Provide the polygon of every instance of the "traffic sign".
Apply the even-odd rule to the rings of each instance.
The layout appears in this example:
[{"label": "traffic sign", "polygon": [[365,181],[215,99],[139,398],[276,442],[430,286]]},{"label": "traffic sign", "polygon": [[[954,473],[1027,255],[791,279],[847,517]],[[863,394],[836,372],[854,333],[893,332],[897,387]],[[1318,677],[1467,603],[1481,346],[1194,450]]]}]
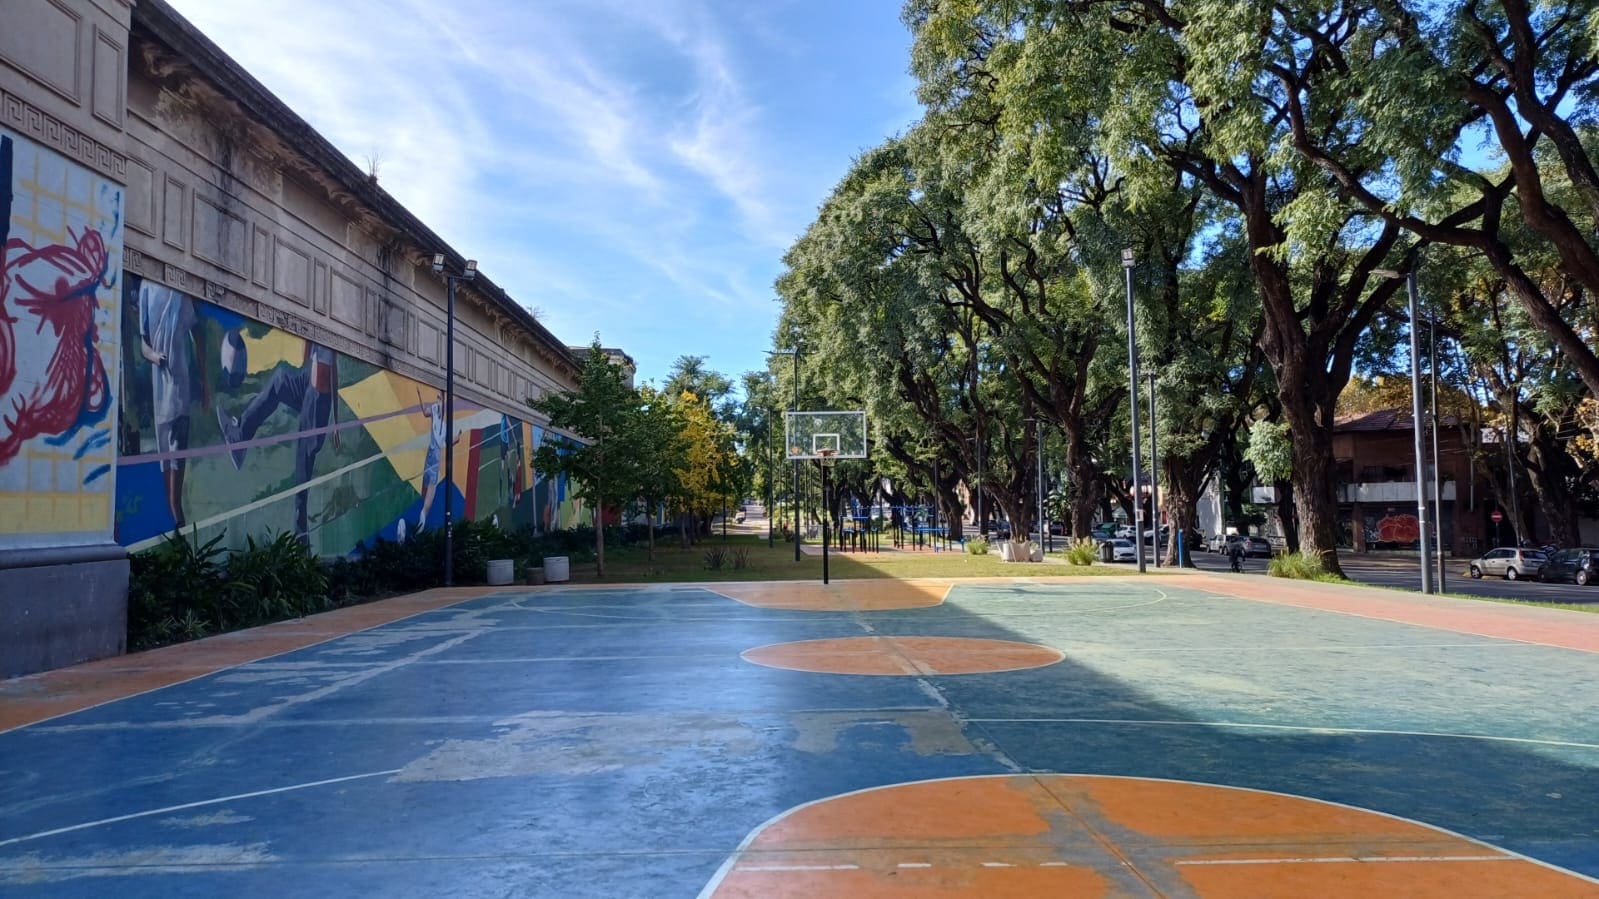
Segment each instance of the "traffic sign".
[{"label": "traffic sign", "polygon": [[1500,523],[1504,517],[1501,511],[1496,510],[1491,513],[1491,518],[1494,523]]}]

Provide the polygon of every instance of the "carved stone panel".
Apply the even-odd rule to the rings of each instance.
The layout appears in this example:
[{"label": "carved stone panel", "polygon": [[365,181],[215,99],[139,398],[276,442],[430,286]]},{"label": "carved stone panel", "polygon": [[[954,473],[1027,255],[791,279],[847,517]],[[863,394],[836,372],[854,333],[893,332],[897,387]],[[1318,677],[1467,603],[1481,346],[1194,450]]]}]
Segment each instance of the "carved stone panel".
[{"label": "carved stone panel", "polygon": [[157,206],[155,192],[156,176],[153,168],[141,160],[129,158],[127,169],[127,189],[124,193],[127,213],[126,220],[128,227],[151,237],[157,236]]},{"label": "carved stone panel", "polygon": [[311,286],[312,264],[309,254],[278,239],[275,244],[276,251],[273,269],[273,289],[279,295],[305,306],[311,305]]},{"label": "carved stone panel", "polygon": [[240,276],[248,275],[247,256],[248,224],[242,219],[196,193],[194,199],[193,226],[194,230],[192,246],[196,256]]},{"label": "carved stone panel", "polygon": [[58,0],[37,0],[29,3],[7,3],[0,21],[0,58],[75,104],[81,103],[81,38],[85,23],[80,14]]},{"label": "carved stone panel", "polygon": [[94,32],[91,79],[91,111],[94,116],[114,128],[122,127],[126,109],[126,83],[127,67],[123,45],[111,35],[96,27]]}]

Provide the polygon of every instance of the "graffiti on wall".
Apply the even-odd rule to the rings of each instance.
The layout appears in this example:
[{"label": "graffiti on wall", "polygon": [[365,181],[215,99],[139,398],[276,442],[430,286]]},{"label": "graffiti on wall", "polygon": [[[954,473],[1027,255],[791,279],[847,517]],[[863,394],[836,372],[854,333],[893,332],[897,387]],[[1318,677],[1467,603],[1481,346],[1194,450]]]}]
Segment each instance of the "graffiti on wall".
[{"label": "graffiti on wall", "polygon": [[123,191],[120,186],[15,133],[0,129],[0,545],[62,541],[64,534],[104,540],[112,524],[114,402],[112,388],[117,340],[117,297],[121,272]]},{"label": "graffiti on wall", "polygon": [[[442,525],[448,507],[457,520],[493,518],[503,526],[570,527],[583,519],[564,482],[539,476],[530,466],[542,430],[505,413],[456,400],[452,442],[443,391],[153,281],[130,275],[122,289],[123,381],[116,524],[118,541],[134,549],[145,548],[176,529],[207,539],[220,532],[229,546],[271,531],[291,531],[320,555],[345,555],[376,538],[400,540]],[[443,476],[453,464],[454,486]]]}]

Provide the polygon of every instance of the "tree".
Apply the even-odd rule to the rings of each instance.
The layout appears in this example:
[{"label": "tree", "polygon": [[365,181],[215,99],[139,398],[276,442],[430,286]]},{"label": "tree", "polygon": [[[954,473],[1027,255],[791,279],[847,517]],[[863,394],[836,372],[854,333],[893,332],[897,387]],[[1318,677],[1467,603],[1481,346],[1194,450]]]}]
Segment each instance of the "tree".
[{"label": "tree", "polygon": [[[1368,213],[1430,241],[1468,249],[1489,265],[1530,320],[1564,354],[1591,394],[1599,394],[1599,362],[1593,329],[1564,314],[1535,269],[1540,255],[1587,293],[1599,293],[1599,247],[1592,238],[1599,221],[1599,172],[1590,104],[1599,90],[1599,60],[1591,27],[1599,8],[1592,0],[1506,0],[1433,4],[1338,2],[1273,4],[1269,42],[1279,50],[1262,74],[1278,83],[1294,150],[1334,179],[1341,192]],[[1466,150],[1487,143],[1495,170],[1471,166],[1463,157]]]},{"label": "tree", "polygon": [[989,0],[960,4],[912,0],[905,15],[917,34],[912,67],[921,80],[921,97],[931,110],[958,110],[966,98],[987,89],[1007,102],[988,119],[965,116],[972,129],[995,128],[1008,134],[1044,132],[1107,161],[1107,178],[1120,180],[1135,201],[1164,187],[1174,175],[1203,189],[1228,215],[1217,227],[1232,229],[1242,241],[1265,320],[1260,345],[1275,377],[1280,405],[1295,446],[1294,484],[1302,544],[1337,574],[1338,510],[1333,488],[1332,428],[1335,400],[1351,372],[1358,342],[1373,318],[1392,298],[1399,285],[1375,274],[1381,267],[1402,267],[1408,251],[1399,226],[1342,200],[1333,179],[1290,151],[1291,135],[1283,109],[1289,98],[1273,75],[1274,67],[1300,67],[1299,46],[1275,41],[1273,3],[1224,0],[1130,4],[1077,0],[1023,4]]},{"label": "tree", "polygon": [[678,426],[682,452],[677,458],[676,476],[680,489],[677,497],[683,538],[686,544],[690,537],[687,520],[694,521],[694,536],[708,533],[712,517],[736,499],[738,457],[735,450],[732,427],[718,419],[707,400],[685,391],[673,399],[674,416]]},{"label": "tree", "polygon": [[651,562],[655,562],[655,513],[663,505],[682,495],[683,487],[679,474],[687,449],[682,426],[672,397],[647,385],[639,389],[640,408],[637,437],[636,477],[647,520],[647,535],[648,556]]},{"label": "tree", "polygon": [[553,392],[528,402],[532,408],[548,417],[550,427],[559,433],[536,450],[535,462],[541,470],[566,474],[573,481],[580,496],[596,510],[596,573],[605,576],[604,512],[608,508],[621,508],[644,490],[638,461],[647,451],[639,393],[628,385],[624,371],[605,355],[596,336],[585,359],[576,390]]}]

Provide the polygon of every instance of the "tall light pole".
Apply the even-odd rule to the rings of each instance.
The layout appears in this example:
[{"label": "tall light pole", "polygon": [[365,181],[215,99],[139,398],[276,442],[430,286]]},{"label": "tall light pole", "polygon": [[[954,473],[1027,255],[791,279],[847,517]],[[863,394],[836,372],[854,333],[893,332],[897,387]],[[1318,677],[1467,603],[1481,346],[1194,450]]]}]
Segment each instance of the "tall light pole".
[{"label": "tall light pole", "polygon": [[[795,459],[793,465],[794,547],[794,562],[801,562],[801,543],[800,482],[801,475],[800,460]],[[790,349],[768,351],[768,356],[793,356],[793,396],[790,411],[798,411],[799,379],[799,361],[804,347],[797,341],[795,347]]]},{"label": "tall light pole", "polygon": [[1435,509],[1434,530],[1437,565],[1437,590],[1440,594],[1446,591],[1446,564],[1443,551],[1442,532],[1443,511],[1441,488],[1441,457],[1439,451],[1437,348],[1436,316],[1430,316],[1430,355],[1429,366],[1431,378],[1431,414],[1430,419],[1432,443],[1432,468]]},{"label": "tall light pole", "polygon": [[1043,473],[1043,447],[1042,420],[1035,417],[1030,417],[1023,420],[1033,425],[1037,457],[1035,484],[1035,500],[1037,519],[1037,525],[1040,531],[1039,544],[1041,548],[1045,545],[1048,528],[1044,516]]},{"label": "tall light pole", "polygon": [[446,587],[453,586],[453,508],[454,404],[455,293],[457,282],[474,280],[477,270],[477,260],[466,260],[460,274],[446,273],[446,257],[444,253],[435,253],[431,267],[434,274],[444,276],[447,289],[445,420],[446,424],[445,442],[443,447],[445,468],[445,506],[444,583]]},{"label": "tall light pole", "polygon": [[1421,579],[1421,593],[1433,594],[1431,554],[1432,533],[1429,527],[1427,484],[1431,478],[1428,473],[1423,428],[1424,421],[1420,379],[1419,301],[1415,269],[1402,273],[1392,270],[1376,269],[1371,274],[1380,277],[1405,280],[1407,294],[1410,337],[1410,361],[1412,388],[1413,445],[1418,517]]},{"label": "tall light pole", "polygon": [[979,424],[979,435],[966,440],[974,445],[977,469],[977,476],[972,492],[975,504],[974,517],[974,526],[978,529],[978,537],[986,537],[984,526],[982,508],[983,456],[983,447],[980,434],[980,422]]},{"label": "tall light pole", "polygon": [[1133,272],[1135,261],[1133,248],[1124,248],[1122,254],[1126,292],[1131,415],[1133,520],[1135,555],[1138,572],[1145,573],[1146,566],[1143,550],[1141,513],[1142,509],[1141,461],[1138,398],[1140,382],[1139,376],[1134,311]]},{"label": "tall light pole", "polygon": [[1151,526],[1152,536],[1151,542],[1153,561],[1156,568],[1161,567],[1163,552],[1160,543],[1161,516],[1158,485],[1160,465],[1158,449],[1156,409],[1156,375],[1152,370],[1148,376],[1150,388],[1150,397],[1148,414],[1151,439],[1150,477],[1152,522]]}]

